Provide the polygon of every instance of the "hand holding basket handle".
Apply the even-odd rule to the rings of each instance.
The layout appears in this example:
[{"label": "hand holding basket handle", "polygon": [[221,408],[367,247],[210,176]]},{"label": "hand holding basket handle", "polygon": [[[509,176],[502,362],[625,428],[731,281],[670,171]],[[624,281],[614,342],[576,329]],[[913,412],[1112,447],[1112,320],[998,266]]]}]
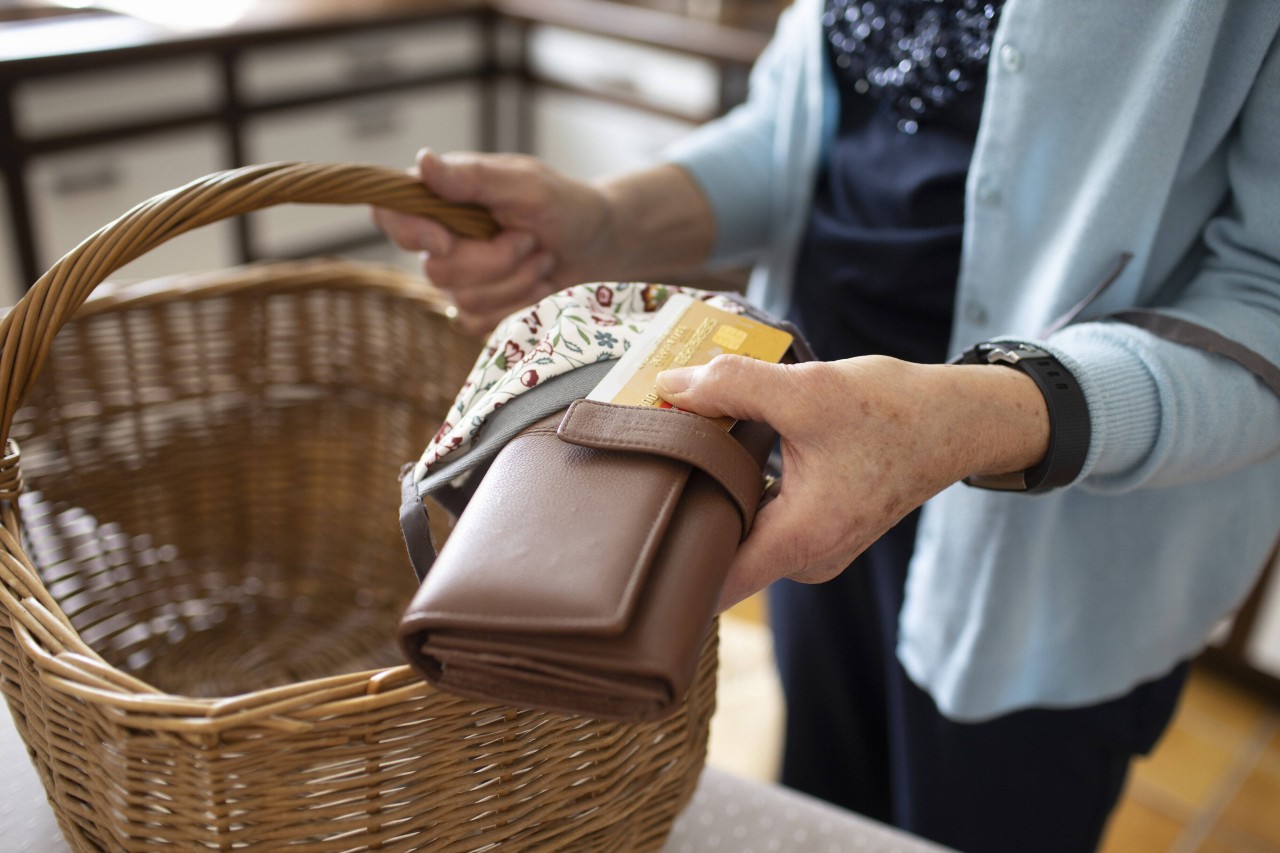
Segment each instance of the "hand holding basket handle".
[{"label": "hand holding basket handle", "polygon": [[114,271],[170,239],[201,226],[268,207],[289,203],[330,204],[368,204],[436,220],[460,236],[482,238],[496,234],[497,226],[486,210],[476,205],[445,200],[402,170],[363,165],[282,162],[215,173],[142,203],[94,233],[52,266],[0,323],[0,437],[7,437],[13,416],[48,353],[54,336],[97,286]]}]

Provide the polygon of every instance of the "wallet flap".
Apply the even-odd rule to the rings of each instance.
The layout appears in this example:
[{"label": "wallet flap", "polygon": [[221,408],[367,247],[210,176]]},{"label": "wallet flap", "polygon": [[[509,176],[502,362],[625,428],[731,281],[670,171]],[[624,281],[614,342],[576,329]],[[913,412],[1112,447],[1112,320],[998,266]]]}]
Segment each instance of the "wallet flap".
[{"label": "wallet flap", "polygon": [[418,630],[464,627],[473,630],[616,634],[623,629],[688,478],[690,465],[663,457],[579,446],[560,440],[555,431],[556,419],[546,419],[515,438],[498,454],[430,571],[405,618],[405,627]]},{"label": "wallet flap", "polygon": [[709,474],[731,497],[742,518],[741,537],[749,531],[763,491],[763,484],[760,466],[738,441],[713,421],[699,415],[675,409],[620,405],[582,398],[571,404],[556,432],[565,441],[583,446],[659,455],[691,464]]}]

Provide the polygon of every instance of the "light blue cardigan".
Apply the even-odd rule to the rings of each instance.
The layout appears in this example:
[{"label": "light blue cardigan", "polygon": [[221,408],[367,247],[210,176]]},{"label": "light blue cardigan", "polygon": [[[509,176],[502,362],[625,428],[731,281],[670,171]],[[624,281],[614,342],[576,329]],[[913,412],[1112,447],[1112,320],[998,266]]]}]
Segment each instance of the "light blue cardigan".
[{"label": "light blue cardigan", "polygon": [[[1026,706],[1075,706],[1117,696],[1195,653],[1216,624],[1240,605],[1280,530],[1280,400],[1235,363],[1112,321],[1079,322],[1040,338],[1050,321],[1084,298],[1127,251],[1135,258],[1084,317],[1131,306],[1159,306],[1233,338],[1276,363],[1280,355],[1280,1],[1263,0],[1116,0],[1084,4],[1059,0],[1007,0],[995,38],[986,99],[967,188],[965,233],[952,350],[997,336],[1040,342],[1078,376],[1088,401],[1094,434],[1084,471],[1073,486],[1042,496],[989,492],[956,485],[927,504],[910,573],[898,655],[910,673],[954,719],[978,720]],[[750,296],[776,313],[784,313],[817,165],[831,140],[838,105],[821,47],[820,0],[797,0],[753,73],[750,101],[668,152],[700,182],[717,216],[716,262],[756,261]]]}]

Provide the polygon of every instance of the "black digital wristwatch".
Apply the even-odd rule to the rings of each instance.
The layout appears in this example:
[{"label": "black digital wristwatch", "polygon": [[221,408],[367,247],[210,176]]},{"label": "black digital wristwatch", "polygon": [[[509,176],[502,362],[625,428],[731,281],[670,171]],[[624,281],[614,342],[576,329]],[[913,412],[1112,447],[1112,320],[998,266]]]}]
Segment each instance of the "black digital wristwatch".
[{"label": "black digital wristwatch", "polygon": [[950,361],[957,364],[1001,365],[1022,371],[1035,381],[1044,398],[1048,412],[1050,435],[1047,453],[1039,463],[1024,471],[995,475],[977,475],[965,478],[964,483],[975,487],[1007,491],[1044,492],[1072,483],[1082,470],[1089,449],[1091,429],[1088,408],[1082,389],[1072,374],[1051,354],[1030,345],[1006,341],[989,341],[977,344]]}]

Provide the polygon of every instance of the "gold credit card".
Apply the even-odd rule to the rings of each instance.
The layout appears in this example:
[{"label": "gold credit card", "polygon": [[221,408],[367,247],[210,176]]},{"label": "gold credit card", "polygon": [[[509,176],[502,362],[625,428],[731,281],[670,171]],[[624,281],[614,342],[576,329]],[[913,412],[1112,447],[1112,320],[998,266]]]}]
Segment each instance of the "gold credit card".
[{"label": "gold credit card", "polygon": [[[748,317],[725,311],[683,294],[673,294],[650,322],[649,328],[590,393],[587,399],[626,405],[671,407],[658,396],[655,380],[659,372],[674,367],[703,365],[719,354],[735,354],[777,363],[792,344],[792,335]],[[723,417],[723,427],[728,429],[734,420]]]}]

